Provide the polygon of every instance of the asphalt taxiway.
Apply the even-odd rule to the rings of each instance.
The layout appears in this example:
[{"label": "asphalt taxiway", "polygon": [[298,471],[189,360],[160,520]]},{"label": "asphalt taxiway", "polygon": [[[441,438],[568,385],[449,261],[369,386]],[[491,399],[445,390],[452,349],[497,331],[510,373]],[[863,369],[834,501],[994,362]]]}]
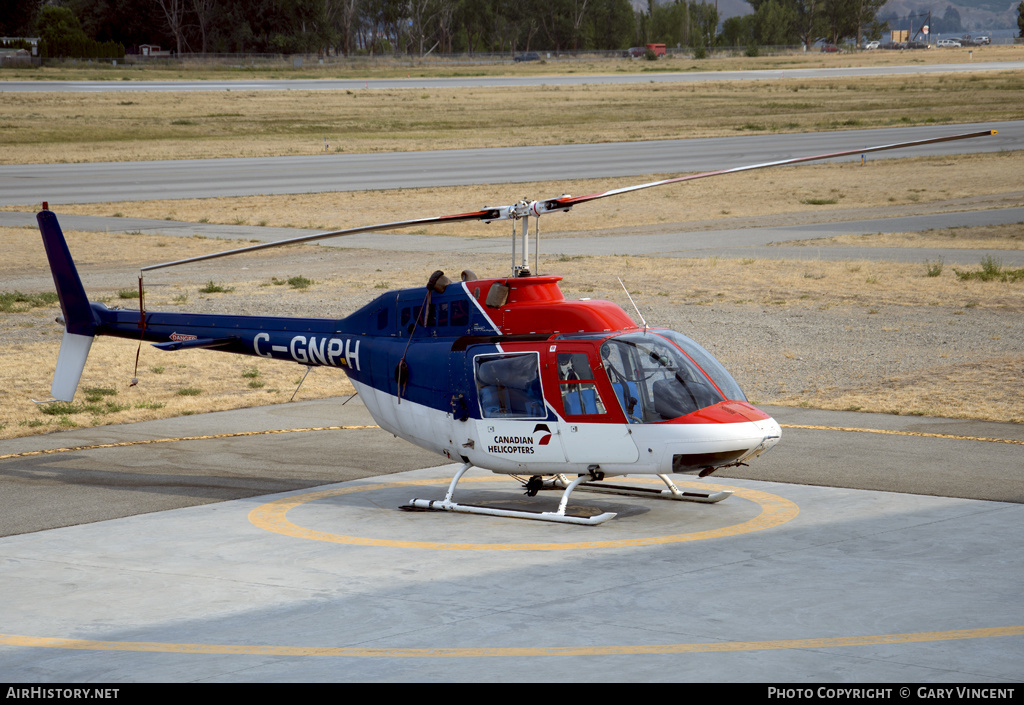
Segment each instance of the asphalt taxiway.
[{"label": "asphalt taxiway", "polygon": [[[619,516],[598,528],[397,509],[412,497],[442,497],[453,468],[376,428],[356,399],[296,403],[4,441],[0,453],[0,517],[18,513],[21,529],[5,526],[0,543],[0,677],[11,682],[252,681],[520,681],[527,673],[530,681],[1017,682],[1024,671],[1024,617],[1019,550],[1024,534],[1024,430],[1019,425],[780,408],[767,409],[783,424],[783,442],[754,466],[682,482],[733,489],[736,496],[712,506],[576,493],[570,509],[617,511]],[[478,472],[464,482],[462,501],[524,505],[557,503],[557,494],[528,498],[509,478]]]},{"label": "asphalt taxiway", "polygon": [[[993,122],[849,130],[835,132],[778,134],[589,144],[551,145],[358,154],[333,153],[290,156],[155,161],[0,165],[0,205],[26,205],[48,201],[58,213],[60,204],[281,194],[334,192],[488,184],[510,184],[552,180],[585,179],[712,171],[870,147],[993,130],[998,134],[963,140],[934,143],[867,155],[867,164],[879,159],[1016,151],[1024,140],[1024,120]],[[470,203],[458,207],[469,210],[493,204]],[[856,154],[833,161],[861,161],[861,155]],[[558,193],[536,193],[529,198],[551,198]],[[524,196],[519,189],[514,189],[516,199]]]}]

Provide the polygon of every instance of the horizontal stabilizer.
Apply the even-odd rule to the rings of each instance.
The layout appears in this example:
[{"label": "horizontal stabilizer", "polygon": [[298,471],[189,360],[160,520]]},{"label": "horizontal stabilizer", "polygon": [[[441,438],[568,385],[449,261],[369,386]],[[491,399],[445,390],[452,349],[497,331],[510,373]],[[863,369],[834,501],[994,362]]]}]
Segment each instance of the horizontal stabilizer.
[{"label": "horizontal stabilizer", "polygon": [[54,375],[51,391],[52,396],[58,400],[68,402],[72,401],[83,371],[94,338],[90,335],[80,335],[65,331],[61,345],[56,369]]},{"label": "horizontal stabilizer", "polygon": [[174,340],[167,342],[151,344],[156,348],[166,351],[171,351],[183,349],[206,348],[211,348],[224,346],[238,341],[239,337],[224,337],[222,338],[198,338],[186,340]]}]

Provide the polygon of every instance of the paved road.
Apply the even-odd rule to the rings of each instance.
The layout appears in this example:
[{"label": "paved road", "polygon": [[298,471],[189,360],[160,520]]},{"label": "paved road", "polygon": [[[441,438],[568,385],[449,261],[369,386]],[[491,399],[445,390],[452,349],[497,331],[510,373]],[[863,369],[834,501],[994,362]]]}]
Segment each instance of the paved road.
[{"label": "paved road", "polygon": [[542,76],[493,76],[438,78],[344,79],[316,79],[171,81],[0,81],[0,92],[105,92],[150,91],[160,92],[201,91],[334,90],[383,89],[469,88],[492,87],[508,88],[553,85],[619,84],[678,82],[735,81],[773,80],[783,78],[825,78],[1021,70],[1024,66],[1022,61],[992,62],[979,61],[947,64],[919,64],[903,66],[795,68],[747,71],[693,72],[646,72],[642,73]]},{"label": "paved road", "polygon": [[[307,156],[165,161],[0,166],[0,205],[81,203],[133,200],[200,198],[262,194],[307,193],[533,181],[711,171],[798,157],[991,129],[999,130],[997,135],[875,154],[870,159],[969,153],[1020,149],[1024,143],[1024,120],[994,123],[893,128],[834,132],[615,143],[370,154],[330,154]],[[537,194],[531,197],[544,198],[560,194]],[[492,204],[469,204],[469,209]]]}]

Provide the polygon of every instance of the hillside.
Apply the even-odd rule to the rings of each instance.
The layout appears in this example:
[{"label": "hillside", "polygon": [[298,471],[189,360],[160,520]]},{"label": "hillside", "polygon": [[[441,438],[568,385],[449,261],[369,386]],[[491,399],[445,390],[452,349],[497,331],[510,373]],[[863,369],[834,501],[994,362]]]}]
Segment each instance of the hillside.
[{"label": "hillside", "polygon": [[[964,30],[969,31],[1016,28],[1017,8],[1019,0],[959,0],[955,2],[934,2],[930,0],[890,0],[882,9],[880,16],[886,16],[894,13],[901,18],[911,14],[925,14],[931,10],[933,17],[941,17],[950,5],[959,12]],[[743,0],[718,0],[717,4],[721,19],[739,15],[749,14],[753,11],[750,5]]]}]

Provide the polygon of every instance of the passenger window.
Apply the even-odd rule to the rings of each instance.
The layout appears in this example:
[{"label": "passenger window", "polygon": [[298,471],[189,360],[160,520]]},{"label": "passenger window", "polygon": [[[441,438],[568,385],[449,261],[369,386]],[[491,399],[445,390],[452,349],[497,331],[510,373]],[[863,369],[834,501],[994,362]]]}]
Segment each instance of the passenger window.
[{"label": "passenger window", "polygon": [[539,371],[539,355],[534,353],[477,356],[475,359],[476,385],[483,418],[544,418],[547,414],[544,402]]},{"label": "passenger window", "polygon": [[451,303],[451,313],[450,320],[452,326],[466,326],[469,322],[469,305],[467,301],[461,300],[456,300]]},{"label": "passenger window", "polygon": [[559,353],[557,357],[559,383],[563,408],[566,415],[604,415],[606,410],[595,383],[593,373],[586,353]]}]

